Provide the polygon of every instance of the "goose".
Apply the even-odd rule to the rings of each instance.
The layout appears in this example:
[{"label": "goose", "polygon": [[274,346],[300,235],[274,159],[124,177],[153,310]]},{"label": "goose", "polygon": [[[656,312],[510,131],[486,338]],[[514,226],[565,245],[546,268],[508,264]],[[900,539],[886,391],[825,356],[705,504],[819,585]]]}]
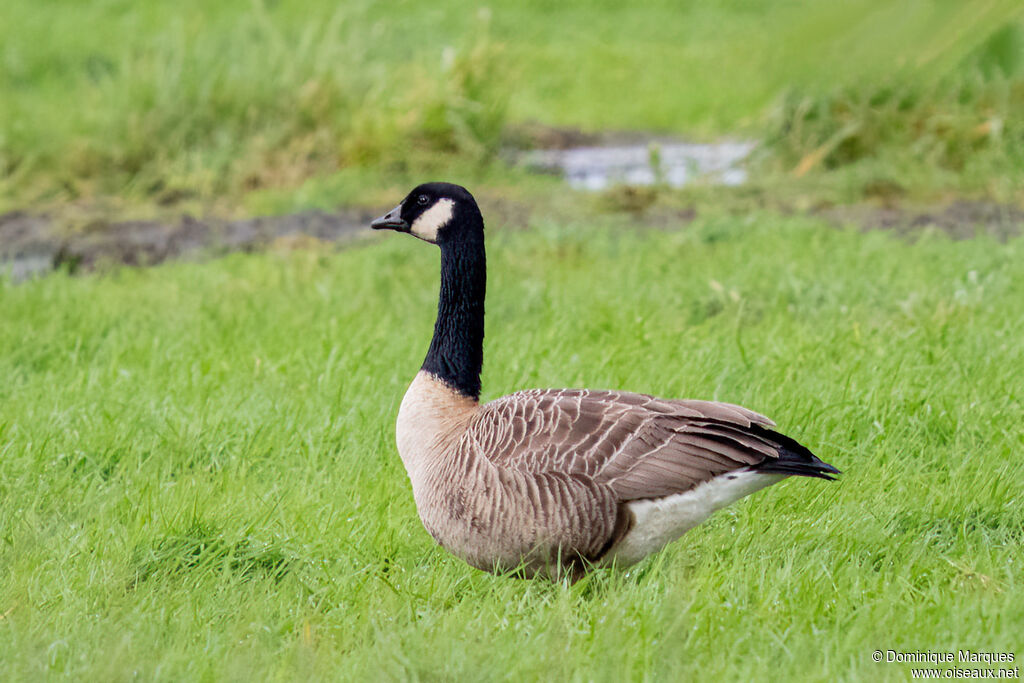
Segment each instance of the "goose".
[{"label": "goose", "polygon": [[796,441],[776,431],[773,420],[740,406],[722,402],[668,399],[621,391],[535,389],[522,391],[480,404],[486,270],[483,217],[473,196],[461,185],[433,182],[417,186],[396,208],[371,222],[371,228],[407,233],[441,248],[441,276],[437,319],[425,360],[402,399],[396,422],[397,449],[410,480],[417,511],[425,528],[439,545],[477,569],[516,576],[577,580],[593,567],[632,565],[675,540],[719,509],[791,475],[832,480],[839,472]]}]

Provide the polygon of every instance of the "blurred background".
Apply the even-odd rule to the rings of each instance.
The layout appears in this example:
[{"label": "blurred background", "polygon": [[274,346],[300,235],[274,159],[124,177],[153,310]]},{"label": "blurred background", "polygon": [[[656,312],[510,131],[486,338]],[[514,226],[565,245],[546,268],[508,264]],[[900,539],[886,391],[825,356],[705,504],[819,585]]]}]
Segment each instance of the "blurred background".
[{"label": "blurred background", "polygon": [[796,204],[903,198],[931,201],[959,195],[1019,203],[1024,185],[1024,14],[1018,1],[886,1],[650,2],[639,6],[597,1],[400,2],[243,0],[159,2],[6,0],[0,29],[0,208],[138,216],[170,211],[228,214],[279,213],[311,206],[384,205],[414,180],[438,176],[495,188],[551,184],[534,177],[526,150],[629,143],[740,140],[754,149],[740,154],[742,174],[726,178],[747,196],[791,197]]}]

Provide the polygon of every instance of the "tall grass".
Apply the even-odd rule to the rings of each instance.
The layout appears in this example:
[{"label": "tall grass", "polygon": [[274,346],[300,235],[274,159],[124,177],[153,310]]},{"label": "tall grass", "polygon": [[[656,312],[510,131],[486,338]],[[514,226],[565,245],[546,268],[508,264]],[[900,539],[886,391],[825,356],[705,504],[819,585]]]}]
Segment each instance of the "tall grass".
[{"label": "tall grass", "polygon": [[[491,155],[505,116],[495,44],[488,37],[485,17],[478,22],[476,35],[433,56],[429,65],[404,64],[389,70],[369,59],[370,44],[381,39],[358,2],[319,7],[315,19],[288,20],[257,1],[215,10],[186,4],[179,13],[167,6],[148,8],[90,5],[46,9],[27,4],[16,6],[13,21],[4,25],[15,46],[9,48],[3,134],[0,138],[0,167],[10,185],[41,183],[37,191],[67,199],[99,193],[124,192],[167,198],[294,184],[314,174],[353,164],[401,163],[408,151],[451,153],[483,159]],[[20,21],[55,19],[48,27],[45,48],[16,40]],[[92,44],[76,45],[82,23],[99,31]]]},{"label": "tall grass", "polygon": [[1024,110],[1024,24],[1008,23],[999,28],[950,71],[900,69],[872,84],[841,85],[820,94],[790,92],[772,112],[770,132],[765,144],[772,164],[802,176],[816,167],[831,170],[871,161],[895,181],[910,164],[933,172],[966,179],[965,185],[989,189],[1005,195],[1024,180],[1024,118],[1015,113]]},{"label": "tall grass", "polygon": [[1022,8],[1011,0],[976,3],[887,2],[699,3],[653,2],[639,6],[578,1],[549,4],[500,0],[483,9],[461,0],[401,3],[239,0],[134,3],[7,0],[0,34],[0,200],[6,205],[49,204],[107,195],[170,203],[186,198],[239,197],[257,188],[294,188],[313,175],[372,168],[382,176],[403,168],[436,175],[451,161],[472,165],[493,160],[510,123],[538,122],[591,129],[645,129],[697,136],[740,134],[769,137],[770,168],[792,170],[807,156],[818,171],[873,155],[886,164],[937,165],[950,171],[938,184],[1012,171],[1020,150],[1019,111],[1024,78],[1019,57]]}]

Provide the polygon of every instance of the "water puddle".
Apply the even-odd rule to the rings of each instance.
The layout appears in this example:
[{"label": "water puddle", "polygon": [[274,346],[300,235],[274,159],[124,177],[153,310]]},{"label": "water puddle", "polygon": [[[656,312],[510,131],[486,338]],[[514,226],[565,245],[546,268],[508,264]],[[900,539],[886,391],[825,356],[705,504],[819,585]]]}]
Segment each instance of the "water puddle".
[{"label": "water puddle", "polygon": [[741,162],[748,157],[756,144],[750,141],[724,141],[715,143],[658,143],[606,146],[588,146],[557,150],[538,150],[527,153],[524,158],[525,165],[539,172],[562,174],[572,188],[598,192],[616,184],[638,185],[664,184],[676,189],[697,181],[730,186],[740,185],[746,181],[747,173]]},{"label": "water puddle", "polygon": [[9,257],[0,257],[0,278],[9,278],[11,282],[16,284],[51,272],[54,267],[54,255],[49,253],[32,253]]}]

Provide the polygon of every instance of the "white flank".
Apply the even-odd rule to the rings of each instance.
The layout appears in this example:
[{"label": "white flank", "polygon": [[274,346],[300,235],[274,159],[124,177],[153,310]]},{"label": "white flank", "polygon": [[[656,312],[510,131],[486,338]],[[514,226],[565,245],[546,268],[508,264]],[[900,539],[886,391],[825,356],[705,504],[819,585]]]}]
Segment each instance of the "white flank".
[{"label": "white flank", "polygon": [[432,243],[436,242],[438,231],[449,223],[453,215],[454,201],[447,198],[442,198],[416,219],[410,227],[410,233],[419,238]]},{"label": "white flank", "polygon": [[620,542],[612,549],[607,557],[608,562],[614,560],[620,565],[630,565],[659,550],[708,518],[711,514],[743,497],[782,480],[786,475],[759,473],[755,471],[745,470],[721,475],[684,493],[653,500],[634,501],[628,504],[635,518],[635,525]]}]

